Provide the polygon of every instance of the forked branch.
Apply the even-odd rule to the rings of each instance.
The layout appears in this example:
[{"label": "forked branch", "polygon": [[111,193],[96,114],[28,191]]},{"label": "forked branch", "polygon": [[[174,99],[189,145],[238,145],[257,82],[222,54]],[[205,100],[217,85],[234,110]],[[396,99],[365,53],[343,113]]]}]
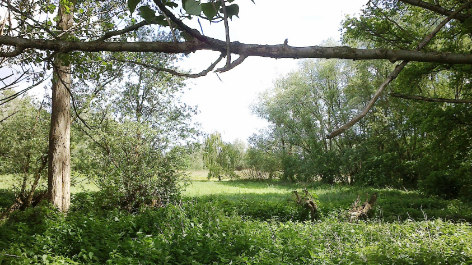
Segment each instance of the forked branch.
[{"label": "forked branch", "polygon": [[130,60],[126,60],[116,59],[115,60],[120,62],[129,63],[137,65],[140,65],[154,70],[158,72],[166,72],[173,75],[178,76],[190,78],[196,78],[201,77],[206,75],[216,67],[216,65],[226,56],[222,53],[221,53],[218,59],[214,62],[206,69],[196,74],[191,74],[183,73],[170,69],[147,64],[140,62]]}]

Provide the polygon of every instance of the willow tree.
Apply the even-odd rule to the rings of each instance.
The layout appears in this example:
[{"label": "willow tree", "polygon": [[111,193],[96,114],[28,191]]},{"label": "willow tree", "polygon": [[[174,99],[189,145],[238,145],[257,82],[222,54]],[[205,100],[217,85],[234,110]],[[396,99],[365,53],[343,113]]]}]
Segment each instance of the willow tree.
[{"label": "willow tree", "polygon": [[[366,115],[387,86],[401,71],[406,64],[411,61],[453,64],[472,64],[472,56],[469,49],[445,51],[436,46],[424,51],[420,50],[450,21],[455,19],[458,23],[450,23],[447,29],[463,32],[466,38],[470,38],[470,16],[468,10],[470,1],[465,4],[460,1],[437,1],[431,3],[418,0],[384,1],[374,1],[382,8],[400,4],[408,10],[412,7],[424,10],[426,23],[419,25],[429,32],[427,36],[415,40],[415,44],[406,48],[393,48],[361,49],[349,47],[292,47],[288,42],[272,45],[246,44],[231,40],[229,19],[239,14],[238,0],[208,0],[204,1],[188,0],[155,0],[83,1],[1,0],[0,6],[8,12],[0,24],[2,33],[0,37],[2,65],[24,70],[31,80],[37,83],[48,79],[48,69],[53,69],[55,73],[53,77],[53,99],[51,127],[49,175],[50,181],[50,200],[63,211],[67,211],[69,198],[68,190],[70,174],[69,136],[70,120],[70,102],[74,103],[74,92],[70,88],[70,67],[80,67],[82,61],[87,59],[101,61],[105,52],[137,52],[188,53],[200,50],[210,50],[217,53],[215,62],[202,72],[194,74],[181,74],[172,69],[165,69],[151,64],[145,65],[159,71],[167,71],[174,74],[190,77],[202,76],[213,70],[222,59],[226,58],[224,65],[215,71],[223,72],[232,69],[251,56],[279,58],[335,58],[361,60],[372,59],[384,59],[392,62],[403,61],[387,79],[370,101],[364,111],[345,125],[329,134],[328,137],[334,137],[348,129]],[[201,32],[188,26],[184,20],[194,17],[225,23],[226,40],[220,40],[206,36]],[[174,35],[173,41],[130,41],[130,37],[141,27],[168,27]],[[431,26],[428,14],[440,16],[442,21]],[[179,37],[179,33],[185,36],[185,40]],[[143,63],[135,60],[136,65]]]}]

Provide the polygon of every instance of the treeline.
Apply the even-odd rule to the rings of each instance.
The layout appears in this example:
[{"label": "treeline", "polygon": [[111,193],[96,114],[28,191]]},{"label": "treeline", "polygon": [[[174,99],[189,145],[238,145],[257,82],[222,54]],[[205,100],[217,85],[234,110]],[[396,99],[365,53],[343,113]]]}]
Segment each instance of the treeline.
[{"label": "treeline", "polygon": [[[222,142],[220,134],[216,133],[208,137],[201,152],[203,158],[212,152],[220,169],[214,170],[215,164],[204,164],[210,171],[210,178],[222,175],[235,177],[262,178],[278,177],[284,180],[309,182],[344,183],[397,188],[418,188],[427,194],[448,198],[462,198],[469,201],[472,187],[472,107],[467,104],[405,99],[397,95],[420,94],[424,97],[457,99],[470,96],[470,84],[467,72],[470,67],[446,67],[426,63],[410,65],[400,77],[391,84],[390,90],[395,93],[383,95],[364,119],[338,137],[327,139],[328,134],[346,123],[363,109],[376,90],[394,68],[390,62],[370,61],[349,61],[317,59],[302,61],[298,69],[276,80],[273,87],[261,94],[253,107],[254,114],[268,121],[271,126],[248,138],[249,146],[233,158],[229,151],[233,144]],[[245,169],[235,175],[236,164]],[[219,148],[211,147],[215,141],[220,143]]]},{"label": "treeline", "polygon": [[[450,198],[460,197],[469,199],[472,188],[471,170],[472,166],[472,109],[470,104],[458,104],[409,100],[386,94],[381,97],[369,114],[352,128],[334,139],[327,139],[326,135],[343,125],[362,110],[377,88],[395,66],[388,62],[324,60],[306,60],[301,63],[299,69],[278,79],[272,88],[264,92],[253,107],[254,113],[270,122],[270,126],[249,139],[248,156],[259,161],[253,165],[260,170],[270,173],[279,170],[283,179],[295,181],[312,181],[319,180],[329,183],[340,182],[379,186],[418,188],[429,194]],[[457,98],[468,94],[470,85],[464,68],[454,69],[426,64],[416,64],[407,68],[404,74],[392,84],[391,90],[403,94],[415,94],[420,92],[434,98]]]},{"label": "treeline", "polygon": [[[427,64],[410,65],[401,76],[392,83],[390,89],[393,93],[383,95],[364,119],[338,137],[327,139],[328,134],[346,123],[363,109],[376,90],[394,68],[390,62],[368,61],[349,61],[317,59],[302,61],[298,69],[276,80],[273,87],[261,94],[253,107],[254,114],[268,121],[271,126],[248,138],[249,146],[234,153],[236,143],[224,143],[218,133],[208,136],[200,152],[202,166],[210,170],[209,177],[244,177],[256,179],[277,177],[284,180],[309,182],[344,183],[396,188],[419,189],[428,194],[450,199],[459,197],[469,201],[472,190],[472,108],[469,104],[440,102],[442,98],[456,99],[470,96],[470,83],[466,72],[470,67],[449,67]],[[428,98],[440,99],[435,101],[405,99],[405,94],[420,94]],[[235,169],[245,169],[235,174]]]}]

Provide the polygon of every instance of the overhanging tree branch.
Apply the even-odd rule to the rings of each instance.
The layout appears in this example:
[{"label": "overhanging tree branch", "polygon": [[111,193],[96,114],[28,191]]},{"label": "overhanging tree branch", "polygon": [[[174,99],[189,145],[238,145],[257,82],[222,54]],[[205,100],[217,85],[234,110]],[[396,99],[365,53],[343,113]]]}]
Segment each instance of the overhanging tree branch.
[{"label": "overhanging tree branch", "polygon": [[464,103],[468,104],[472,103],[472,99],[457,99],[437,98],[432,98],[420,96],[412,95],[407,95],[399,93],[397,93],[391,92],[393,93],[389,93],[389,95],[394,97],[406,99],[410,99],[424,101],[428,102],[447,103]]},{"label": "overhanging tree branch", "polygon": [[[419,7],[424,8],[442,15],[449,16],[454,12],[440,6],[431,4],[420,0],[399,0],[399,1],[415,6]],[[462,14],[458,14],[454,16],[454,19],[456,19],[460,21],[460,22],[464,22],[469,16]]]},{"label": "overhanging tree branch", "polygon": [[[472,54],[464,54],[440,52],[423,52],[407,50],[371,49],[358,49],[345,46],[329,47],[314,46],[300,47],[296,47],[282,44],[273,45],[246,44],[238,42],[231,42],[231,53],[240,55],[275,58],[324,58],[328,59],[335,58],[341,59],[364,60],[386,59],[393,62],[401,60],[424,62],[431,62],[451,64],[472,64]],[[177,43],[171,42],[99,42],[95,41],[87,42],[56,40],[28,39],[18,37],[0,36],[0,45],[16,46],[18,47],[42,50],[48,50],[65,53],[74,51],[93,52],[109,51],[112,52],[152,52],[175,53],[190,53],[199,50],[208,50],[222,52],[226,51],[226,42],[214,39],[212,44],[197,42],[181,42]]]}]

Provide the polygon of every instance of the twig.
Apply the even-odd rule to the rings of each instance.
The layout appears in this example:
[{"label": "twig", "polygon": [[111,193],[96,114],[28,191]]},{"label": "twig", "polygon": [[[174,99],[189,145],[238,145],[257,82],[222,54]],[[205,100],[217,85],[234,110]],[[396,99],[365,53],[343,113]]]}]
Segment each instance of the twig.
[{"label": "twig", "polygon": [[164,16],[169,26],[170,27],[174,42],[176,42],[177,44],[178,40],[176,36],[175,31],[169,18],[163,11],[162,13]]},{"label": "twig", "polygon": [[222,59],[225,55],[221,53],[218,59],[214,62],[206,69],[199,73],[195,74],[189,74],[181,73],[171,69],[160,67],[139,62],[135,61],[127,60],[115,59],[115,61],[134,64],[139,65],[156,70],[158,72],[163,71],[161,72],[166,72],[173,75],[178,76],[190,78],[196,78],[201,77],[206,75],[216,67],[216,66]]},{"label": "twig", "polygon": [[119,30],[107,32],[100,38],[95,41],[103,41],[110,38],[114,36],[121,35],[128,32],[134,31],[144,26],[152,24],[146,21],[143,21],[139,23],[125,28],[121,30]]},{"label": "twig", "polygon": [[225,2],[225,0],[221,0],[222,7],[224,15],[224,22],[226,38],[226,55],[227,59],[226,64],[226,68],[230,68],[231,62],[231,51],[230,49],[231,45],[229,32],[229,28],[228,17]]}]

